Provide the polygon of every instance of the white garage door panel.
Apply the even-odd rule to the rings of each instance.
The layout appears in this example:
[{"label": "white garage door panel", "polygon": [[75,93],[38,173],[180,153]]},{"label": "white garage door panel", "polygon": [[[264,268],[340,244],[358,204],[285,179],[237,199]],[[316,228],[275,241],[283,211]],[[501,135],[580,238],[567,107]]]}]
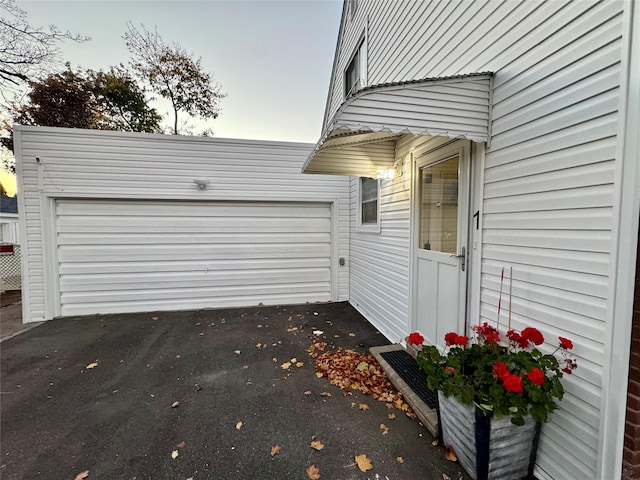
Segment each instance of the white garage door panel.
[{"label": "white garage door panel", "polygon": [[58,200],[56,225],[59,281],[62,315],[204,308],[331,300],[331,212],[329,204],[198,202],[175,202]]}]

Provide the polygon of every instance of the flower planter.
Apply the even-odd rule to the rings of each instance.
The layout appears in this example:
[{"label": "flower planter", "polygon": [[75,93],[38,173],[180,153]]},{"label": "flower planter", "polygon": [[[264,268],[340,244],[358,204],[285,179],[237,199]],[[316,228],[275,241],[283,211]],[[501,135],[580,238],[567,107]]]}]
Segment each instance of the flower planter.
[{"label": "flower planter", "polygon": [[488,417],[474,404],[462,404],[453,397],[446,397],[438,391],[440,428],[444,444],[453,448],[461,465],[474,480],[516,480],[532,475],[540,430],[540,424],[535,422],[530,416],[525,418],[525,425],[516,427],[508,416],[495,419]]}]

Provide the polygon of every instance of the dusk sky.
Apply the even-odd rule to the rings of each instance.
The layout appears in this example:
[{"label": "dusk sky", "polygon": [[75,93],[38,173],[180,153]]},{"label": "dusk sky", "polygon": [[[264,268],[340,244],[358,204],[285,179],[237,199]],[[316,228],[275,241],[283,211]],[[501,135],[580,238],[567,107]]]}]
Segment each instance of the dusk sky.
[{"label": "dusk sky", "polygon": [[[69,60],[73,67],[105,69],[112,65],[129,62],[130,56],[122,38],[129,20],[139,27],[142,22],[149,31],[155,27],[166,42],[176,42],[196,57],[202,57],[203,67],[212,74],[228,96],[222,101],[222,115],[204,126],[211,126],[216,137],[224,137],[309,142],[315,142],[319,138],[343,2],[336,0],[246,1],[242,0],[172,1],[102,1],[18,0],[16,4],[26,12],[31,26],[55,25],[61,29],[91,37],[91,41],[80,43],[66,41],[60,45],[63,52],[62,63]],[[157,109],[163,114],[168,111],[165,104]]]}]

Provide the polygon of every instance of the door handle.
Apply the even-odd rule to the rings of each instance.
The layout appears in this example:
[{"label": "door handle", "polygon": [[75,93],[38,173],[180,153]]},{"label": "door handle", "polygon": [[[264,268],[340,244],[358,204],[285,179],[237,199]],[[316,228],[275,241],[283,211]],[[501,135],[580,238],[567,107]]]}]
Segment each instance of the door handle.
[{"label": "door handle", "polygon": [[452,257],[458,258],[462,260],[461,265],[461,270],[465,272],[466,260],[466,248],[463,246],[461,249],[461,254],[457,255],[453,254],[449,257],[454,258]]}]

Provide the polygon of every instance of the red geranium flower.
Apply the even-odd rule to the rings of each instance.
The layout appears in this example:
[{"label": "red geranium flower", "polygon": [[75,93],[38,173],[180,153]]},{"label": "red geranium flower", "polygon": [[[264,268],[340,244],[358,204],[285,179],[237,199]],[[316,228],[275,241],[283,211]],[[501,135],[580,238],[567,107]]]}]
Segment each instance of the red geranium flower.
[{"label": "red geranium flower", "polygon": [[503,379],[504,376],[509,374],[509,371],[507,366],[504,362],[495,361],[493,367],[493,369],[497,374],[500,379]]},{"label": "red geranium flower", "polygon": [[571,349],[573,348],[573,344],[571,340],[563,337],[559,337],[560,344],[560,348],[567,350],[567,349]]},{"label": "red geranium flower", "polygon": [[448,374],[452,374],[455,373],[455,368],[450,366],[445,366],[444,368],[444,372]]},{"label": "red geranium flower", "polygon": [[412,332],[408,337],[408,343],[411,344],[419,346],[423,344],[424,342],[424,337],[418,332]]},{"label": "red geranium flower", "polygon": [[545,380],[545,378],[544,374],[539,368],[535,367],[533,367],[527,374],[527,378],[533,383],[537,385],[543,385]]},{"label": "red geranium flower", "polygon": [[461,335],[457,335],[455,340],[455,344],[462,346],[466,346],[468,341],[468,338],[465,336]]},{"label": "red geranium flower", "polygon": [[450,346],[456,344],[457,337],[458,337],[457,333],[453,332],[448,332],[444,337],[444,338],[446,345]]},{"label": "red geranium flower", "polygon": [[518,375],[507,373],[502,380],[504,389],[508,392],[519,393],[523,393],[522,377]]},{"label": "red geranium flower", "polygon": [[536,345],[540,345],[544,342],[544,338],[541,332],[533,327],[528,327],[521,331],[521,337],[525,338]]}]

